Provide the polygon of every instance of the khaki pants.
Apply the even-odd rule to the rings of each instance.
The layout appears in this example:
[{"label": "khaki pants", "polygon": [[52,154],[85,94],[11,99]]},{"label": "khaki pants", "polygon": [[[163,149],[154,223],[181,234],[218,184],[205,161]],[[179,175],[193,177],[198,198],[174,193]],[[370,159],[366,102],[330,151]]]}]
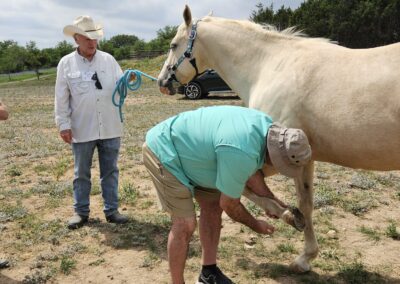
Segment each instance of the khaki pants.
[{"label": "khaki pants", "polygon": [[[195,216],[195,209],[193,201],[193,197],[190,190],[185,186],[173,175],[164,167],[158,159],[147,146],[145,142],[142,149],[143,151],[143,162],[151,177],[156,189],[162,209],[168,212],[173,216],[180,217],[191,217]],[[199,198],[203,200],[212,200],[219,199],[220,193],[218,190],[214,189],[199,187],[195,187],[195,199]]]}]

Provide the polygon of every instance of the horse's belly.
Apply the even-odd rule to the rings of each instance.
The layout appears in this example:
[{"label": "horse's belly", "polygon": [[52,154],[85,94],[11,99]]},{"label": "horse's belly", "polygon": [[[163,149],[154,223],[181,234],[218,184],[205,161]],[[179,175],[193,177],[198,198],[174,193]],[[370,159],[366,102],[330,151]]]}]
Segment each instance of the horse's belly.
[{"label": "horse's belly", "polygon": [[313,150],[313,160],[328,162],[348,167],[372,170],[400,170],[400,139],[399,134],[390,135],[388,130],[387,135],[375,135],[372,131],[370,137],[363,135],[341,135],[337,133],[328,136],[324,138],[314,134],[310,134],[311,145]]}]

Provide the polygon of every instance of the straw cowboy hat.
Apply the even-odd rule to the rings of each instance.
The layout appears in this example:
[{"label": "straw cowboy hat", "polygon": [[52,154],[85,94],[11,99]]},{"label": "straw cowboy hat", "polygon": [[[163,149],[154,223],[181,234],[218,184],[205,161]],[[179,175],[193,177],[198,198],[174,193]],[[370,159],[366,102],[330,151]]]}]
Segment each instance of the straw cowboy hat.
[{"label": "straw cowboy hat", "polygon": [[267,145],[268,151],[272,164],[280,173],[289,177],[294,178],[301,176],[303,167],[310,161],[312,152],[306,134],[300,129],[282,127],[281,125],[274,123],[269,129],[267,137]]},{"label": "straw cowboy hat", "polygon": [[64,27],[63,32],[65,35],[73,37],[75,34],[79,34],[87,37],[94,40],[98,40],[102,38],[103,36],[103,28],[101,24],[95,24],[93,20],[90,16],[78,16],[74,21],[72,25],[68,25]]}]

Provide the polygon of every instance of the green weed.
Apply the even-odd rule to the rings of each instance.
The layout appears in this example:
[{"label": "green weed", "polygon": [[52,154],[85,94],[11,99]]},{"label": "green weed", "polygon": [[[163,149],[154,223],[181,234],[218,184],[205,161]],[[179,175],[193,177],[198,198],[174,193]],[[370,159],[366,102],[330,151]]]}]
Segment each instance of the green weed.
[{"label": "green weed", "polygon": [[389,225],[387,227],[385,232],[386,236],[387,236],[393,239],[400,239],[400,234],[398,230],[397,229],[396,225],[394,221],[391,221]]},{"label": "green weed", "polygon": [[366,227],[367,226],[362,225],[359,229],[359,231],[368,237],[368,239],[372,240],[376,242],[380,240],[381,239],[379,231],[375,229]]},{"label": "green weed", "polygon": [[53,163],[52,168],[52,173],[54,177],[55,177],[57,181],[65,174],[67,170],[71,165],[71,158],[67,157],[66,157],[59,159],[57,162]]},{"label": "green weed", "polygon": [[139,192],[132,183],[123,183],[121,189],[120,200],[125,203],[133,205],[136,204],[137,200],[140,195]]},{"label": "green weed", "polygon": [[16,165],[12,165],[11,167],[6,170],[6,174],[11,177],[15,177],[23,175],[22,174],[22,170]]},{"label": "green weed", "polygon": [[76,267],[76,261],[73,259],[67,256],[63,256],[61,260],[60,267],[60,271],[66,275],[69,275],[72,270]]}]

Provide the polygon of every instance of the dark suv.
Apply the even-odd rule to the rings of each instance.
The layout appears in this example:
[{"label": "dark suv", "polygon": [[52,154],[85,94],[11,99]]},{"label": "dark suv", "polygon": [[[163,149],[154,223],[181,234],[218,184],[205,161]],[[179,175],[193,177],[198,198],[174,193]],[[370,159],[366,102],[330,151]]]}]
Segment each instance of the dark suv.
[{"label": "dark suv", "polygon": [[211,91],[230,91],[231,89],[223,80],[217,73],[216,71],[212,70],[208,70],[202,74],[191,81],[186,85],[179,86],[177,91],[179,94],[183,94],[189,99],[194,100],[206,97]]}]

